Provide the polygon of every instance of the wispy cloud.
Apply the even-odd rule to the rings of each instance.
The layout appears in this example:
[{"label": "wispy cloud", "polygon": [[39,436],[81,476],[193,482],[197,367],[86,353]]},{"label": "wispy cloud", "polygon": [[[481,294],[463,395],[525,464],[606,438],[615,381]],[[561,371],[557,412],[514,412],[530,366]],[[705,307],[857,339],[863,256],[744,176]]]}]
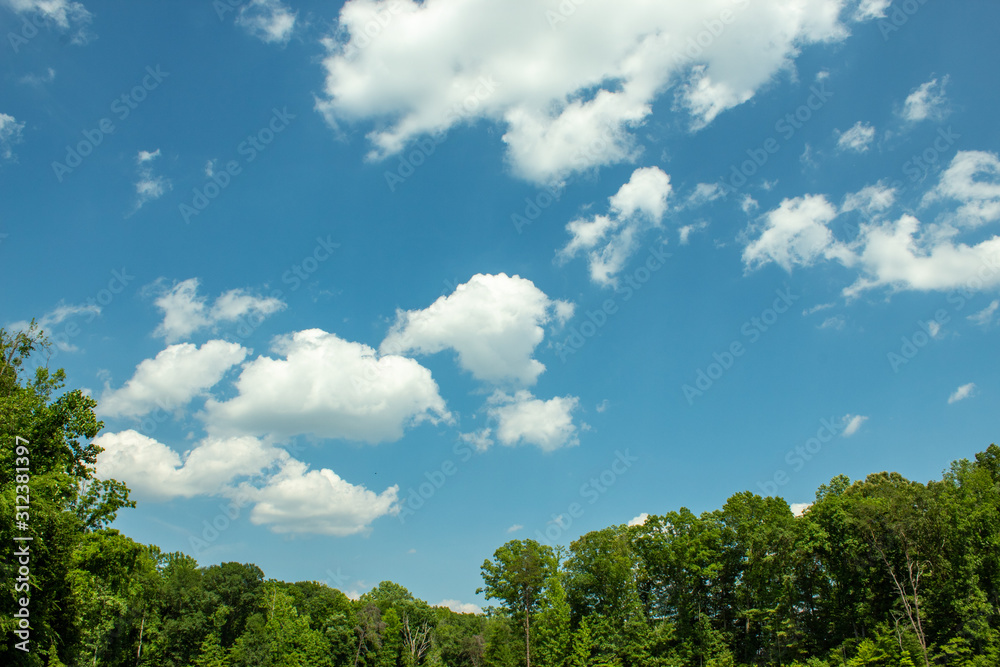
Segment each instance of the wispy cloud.
[{"label": "wispy cloud", "polygon": [[974,396],[977,390],[975,383],[969,383],[959,387],[952,393],[948,399],[948,404],[952,404]]}]

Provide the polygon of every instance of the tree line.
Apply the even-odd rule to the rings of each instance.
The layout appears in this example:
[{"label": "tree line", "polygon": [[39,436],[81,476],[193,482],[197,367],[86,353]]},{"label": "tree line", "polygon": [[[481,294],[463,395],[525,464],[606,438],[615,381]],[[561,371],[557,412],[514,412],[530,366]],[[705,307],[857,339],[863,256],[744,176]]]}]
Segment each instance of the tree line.
[{"label": "tree line", "polygon": [[[818,489],[815,502],[800,516],[793,515],[784,499],[739,492],[717,510],[697,515],[685,508],[650,517],[640,526],[618,525],[587,533],[567,546],[553,548],[531,540],[510,540],[482,563],[483,595],[496,603],[480,614],[462,614],[418,600],[401,585],[386,580],[356,600],[322,583],[272,581],[254,564],[226,563],[201,567],[191,556],[137,543],[109,526],[120,509],[135,506],[124,483],[92,477],[98,449],[91,443],[103,425],[93,412],[97,402],[78,390],[65,391],[64,371],[26,370],[28,358],[46,353],[45,336],[34,327],[25,332],[0,332],[0,563],[6,588],[0,598],[1,664],[33,666],[279,667],[731,667],[934,666],[994,667],[1000,663],[1000,447],[991,445],[973,459],[953,462],[940,479],[921,484],[885,471],[854,481],[840,475]],[[15,647],[23,592],[16,592],[18,535],[30,534],[30,652]],[[18,489],[16,435],[31,443],[30,520],[26,529],[15,524]]]}]

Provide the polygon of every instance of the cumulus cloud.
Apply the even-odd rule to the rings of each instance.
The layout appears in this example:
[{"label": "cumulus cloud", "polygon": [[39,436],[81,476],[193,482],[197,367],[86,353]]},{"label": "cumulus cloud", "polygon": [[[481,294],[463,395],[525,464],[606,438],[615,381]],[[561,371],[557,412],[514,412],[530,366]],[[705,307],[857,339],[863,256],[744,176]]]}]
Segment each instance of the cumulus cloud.
[{"label": "cumulus cloud", "polygon": [[[749,229],[743,257],[749,269],[775,262],[789,271],[796,265],[809,266],[821,259],[832,260],[859,271],[859,276],[842,293],[850,298],[868,290],[886,286],[894,290],[943,291],[959,288],[970,290],[990,289],[1000,285],[1000,235],[968,243],[959,238],[963,232],[1000,219],[1000,186],[996,182],[996,175],[1000,175],[1000,161],[995,154],[977,152],[959,152],[942,174],[939,183],[923,197],[925,204],[940,199],[958,206],[942,213],[938,222],[926,224],[908,212],[892,220],[888,211],[895,203],[895,192],[881,183],[847,196],[839,213],[821,194],[783,200],[779,207],[765,214],[763,229]],[[863,210],[868,218],[858,227],[858,236],[849,243],[836,239],[829,225],[839,215],[853,210]]]},{"label": "cumulus cloud", "polygon": [[504,446],[514,446],[525,444],[535,445],[547,452],[579,444],[577,428],[573,421],[573,412],[578,407],[579,399],[572,396],[556,397],[546,401],[535,398],[530,392],[521,389],[512,396],[497,390],[489,400],[488,416],[496,422],[496,438]]},{"label": "cumulus cloud", "polygon": [[770,211],[765,215],[763,228],[758,237],[747,245],[743,253],[743,259],[747,267],[753,269],[772,261],[788,271],[795,265],[809,266],[820,258],[828,259],[835,258],[849,261],[849,250],[834,238],[828,225],[837,215],[837,209],[823,196],[809,195],[804,197],[783,200],[777,209]]},{"label": "cumulus cloud", "polygon": [[[674,92],[673,110],[695,128],[702,127],[724,111],[749,100],[778,74],[789,70],[803,45],[842,40],[850,33],[840,19],[843,0],[799,0],[793,12],[780,0],[747,3],[734,1],[581,3],[541,6],[534,0],[482,0],[478,2],[349,0],[341,9],[337,34],[326,40],[326,82],[316,106],[334,128],[347,123],[372,122],[370,159],[381,159],[400,152],[421,136],[442,134],[459,124],[483,119],[501,126],[513,173],[536,182],[558,182],[572,173],[633,159],[638,153],[633,130],[651,114],[653,104],[668,91]],[[484,80],[494,82],[486,95],[477,94]],[[713,36],[706,24],[724,27]],[[871,11],[856,16],[872,19]]]},{"label": "cumulus cloud", "polygon": [[33,14],[40,17],[44,21],[64,31],[72,31],[71,43],[77,45],[86,44],[93,37],[87,29],[93,18],[92,14],[81,3],[70,0],[0,0],[0,4],[5,5],[17,14]]},{"label": "cumulus cloud", "polygon": [[222,322],[234,322],[244,317],[262,318],[281,310],[286,306],[278,298],[254,296],[240,289],[231,290],[217,297],[210,307],[206,298],[198,294],[199,279],[192,278],[175,284],[169,289],[163,290],[157,283],[155,288],[163,291],[154,303],[164,313],[164,319],[153,334],[162,337],[169,344],[190,336],[200,330],[214,327]]},{"label": "cumulus cloud", "polygon": [[277,461],[287,459],[287,453],[250,437],[226,438],[207,438],[182,456],[166,445],[133,430],[126,430],[118,433],[105,433],[94,439],[94,444],[104,449],[96,459],[95,472],[97,478],[122,480],[140,499],[163,500],[178,497],[188,498],[198,495],[218,495],[224,493],[235,478],[259,475]]},{"label": "cumulus cloud", "polygon": [[790,503],[790,509],[794,517],[799,517],[803,516],[806,511],[812,506],[812,503]]},{"label": "cumulus cloud", "polygon": [[173,410],[184,406],[197,396],[217,384],[229,369],[244,360],[247,350],[239,345],[219,340],[206,341],[200,348],[190,343],[169,346],[152,359],[146,359],[137,366],[134,375],[120,389],[112,390],[107,386],[98,404],[99,415],[111,417],[140,417],[157,407],[167,410]]},{"label": "cumulus cloud", "polygon": [[640,526],[645,524],[649,517],[649,513],[642,513],[627,522],[627,526]]},{"label": "cumulus cloud", "polygon": [[977,387],[974,383],[968,383],[957,388],[948,398],[948,404],[952,404],[975,395]]},{"label": "cumulus cloud", "polygon": [[957,201],[960,205],[951,219],[957,226],[974,228],[986,223],[1000,220],[1000,159],[997,154],[979,151],[958,151],[946,170],[942,173],[938,185],[923,198],[925,203],[940,199]]},{"label": "cumulus cloud", "polygon": [[604,286],[615,286],[618,274],[638,247],[641,234],[651,228],[659,228],[668,206],[668,200],[672,192],[669,176],[657,167],[644,167],[634,171],[629,180],[609,200],[609,214],[571,221],[566,227],[572,238],[559,252],[556,258],[565,263],[581,252],[586,252],[592,281]]},{"label": "cumulus cloud", "polygon": [[486,451],[495,443],[491,436],[493,430],[489,428],[485,428],[469,433],[463,433],[459,434],[460,440],[471,446],[477,451],[481,453]]},{"label": "cumulus cloud", "polygon": [[399,440],[406,427],[426,421],[452,420],[430,372],[413,359],[392,355],[380,355],[369,346],[345,340],[316,328],[276,338],[271,350],[281,358],[261,356],[246,364],[235,384],[238,395],[226,401],[208,400],[202,415],[210,431],[218,433],[286,436],[309,434],[324,438],[338,438],[373,443]]},{"label": "cumulus cloud", "polygon": [[298,12],[293,12],[283,3],[279,0],[252,0],[240,8],[235,19],[236,24],[245,29],[247,33],[268,44],[287,44],[294,30]]},{"label": "cumulus cloud", "polygon": [[0,159],[8,160],[12,160],[16,157],[11,147],[21,141],[21,134],[25,124],[22,122],[17,122],[13,116],[4,113],[0,113]]},{"label": "cumulus cloud", "polygon": [[454,612],[464,614],[482,614],[482,608],[477,605],[470,603],[463,603],[457,600],[446,599],[433,606],[442,607],[446,607]]},{"label": "cumulus cloud", "polygon": [[257,488],[245,482],[238,490],[255,503],[250,513],[250,521],[256,525],[265,525],[274,533],[303,533],[329,535],[341,537],[370,531],[369,524],[379,517],[398,514],[398,486],[394,485],[377,494],[364,486],[349,483],[327,468],[310,470],[307,464],[294,459],[288,459],[277,474],[271,477],[263,487]]},{"label": "cumulus cloud", "polygon": [[535,348],[544,338],[544,326],[551,323],[560,326],[572,315],[573,305],[566,302],[550,299],[528,279],[501,273],[496,275],[477,274],[467,282],[456,287],[452,294],[440,298],[423,310],[397,311],[396,320],[380,347],[382,353],[400,354],[409,352],[432,354],[448,349],[456,351],[459,366],[477,379],[495,383],[512,381],[526,385],[532,385],[545,369],[544,365],[532,357]]},{"label": "cumulus cloud", "polygon": [[936,78],[923,84],[911,92],[905,100],[901,115],[906,121],[917,122],[927,119],[940,120],[944,115],[944,110],[946,103],[945,88],[949,77],[945,77],[940,81]]},{"label": "cumulus cloud", "polygon": [[841,436],[846,438],[854,435],[869,418],[866,416],[848,414],[841,419],[844,426]]},{"label": "cumulus cloud", "polygon": [[839,135],[838,142],[838,148],[841,150],[850,150],[861,153],[867,151],[875,136],[875,130],[873,126],[859,121],[848,130]]}]

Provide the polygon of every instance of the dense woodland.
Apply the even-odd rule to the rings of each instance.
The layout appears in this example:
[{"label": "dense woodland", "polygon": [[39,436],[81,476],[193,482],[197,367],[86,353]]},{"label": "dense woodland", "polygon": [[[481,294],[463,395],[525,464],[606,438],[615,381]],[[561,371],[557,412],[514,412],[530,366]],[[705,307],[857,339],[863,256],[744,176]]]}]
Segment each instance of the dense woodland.
[{"label": "dense woodland", "polygon": [[[807,667],[937,665],[996,667],[1000,662],[1000,448],[992,444],[972,461],[955,461],[939,480],[921,484],[884,471],[854,482],[840,475],[818,489],[814,505],[795,518],[784,500],[743,492],[733,495],[721,509],[697,516],[685,508],[650,517],[643,526],[614,526],[586,534],[565,548],[554,549],[531,540],[507,542],[482,564],[484,594],[497,605],[480,615],[460,614],[416,600],[402,585],[386,581],[356,601],[321,583],[269,581],[256,565],[232,563],[202,567],[191,557],[140,544],[107,527],[120,509],[134,506],[123,483],[93,480],[91,468],[99,451],[90,443],[102,426],[94,414],[95,401],[78,391],[65,391],[63,371],[27,373],[29,356],[45,355],[45,341],[36,330],[12,335],[0,330],[0,479],[3,502],[0,523],[4,592],[0,620],[5,638],[0,663],[15,665],[199,666],[512,667],[799,665]],[[17,575],[15,509],[16,435],[30,441],[30,653],[15,649],[19,593],[14,591]]]}]

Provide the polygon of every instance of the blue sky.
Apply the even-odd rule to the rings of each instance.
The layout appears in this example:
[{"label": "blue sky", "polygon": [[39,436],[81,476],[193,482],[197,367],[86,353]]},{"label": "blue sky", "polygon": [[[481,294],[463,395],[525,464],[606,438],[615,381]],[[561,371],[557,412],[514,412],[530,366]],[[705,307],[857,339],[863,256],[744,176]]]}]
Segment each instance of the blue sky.
[{"label": "blue sky", "polygon": [[996,440],[1000,263],[1000,175],[995,4],[824,0],[680,3],[403,0],[326,3],[284,0],[112,4],[93,0],[0,0],[0,253],[4,268],[2,325],[13,329],[36,317],[56,343],[51,363],[90,391],[106,424],[97,474],[127,481],[140,505],[121,514],[115,525],[137,540],[193,554],[202,562],[257,562],[271,578],[323,581],[356,595],[389,578],[431,602],[467,609],[478,605],[479,565],[505,540],[530,537],[565,546],[584,532],[680,508],[710,511],[744,488],[806,504],[829,478],[892,469],[924,482]]}]

